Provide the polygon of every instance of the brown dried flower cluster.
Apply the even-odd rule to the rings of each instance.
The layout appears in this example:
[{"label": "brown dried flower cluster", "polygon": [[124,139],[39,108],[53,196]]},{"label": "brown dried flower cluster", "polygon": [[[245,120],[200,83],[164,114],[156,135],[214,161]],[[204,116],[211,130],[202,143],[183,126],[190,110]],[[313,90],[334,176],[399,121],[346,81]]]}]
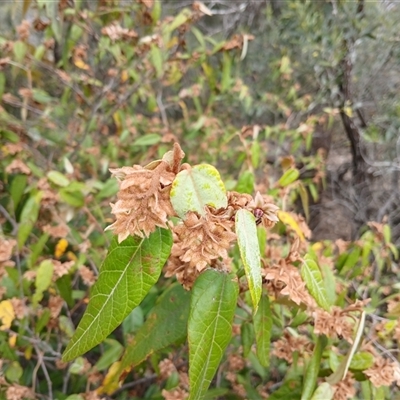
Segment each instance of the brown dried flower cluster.
[{"label": "brown dried flower cluster", "polygon": [[350,343],[352,343],[353,339],[354,320],[351,315],[352,311],[360,312],[369,299],[362,301],[358,301],[344,309],[334,306],[332,308],[330,313],[320,309],[313,310],[312,314],[314,318],[314,334],[324,334],[329,337],[336,335],[345,339]]},{"label": "brown dried flower cluster", "polygon": [[162,160],[151,164],[146,167],[135,165],[132,167],[124,167],[110,170],[119,182],[118,200],[115,204],[111,204],[112,212],[116,217],[116,221],[111,225],[106,228],[106,230],[112,229],[118,236],[118,241],[120,242],[126,239],[129,235],[142,237],[149,236],[157,227],[167,228],[167,220],[169,216],[176,215],[170,201],[170,191],[171,185],[179,169],[180,163],[184,156],[180,146],[176,144],[172,155],[168,153],[164,156]]},{"label": "brown dried flower cluster", "polygon": [[4,274],[5,270],[4,267],[13,267],[15,264],[11,259],[13,249],[16,245],[17,244],[16,240],[12,239],[7,240],[3,238],[0,237],[0,277]]},{"label": "brown dried flower cluster", "polygon": [[[176,274],[177,279],[182,283],[185,288],[189,289],[200,272],[204,270],[208,265],[221,269],[227,268],[228,255],[227,251],[237,236],[232,232],[233,226],[233,222],[224,215],[219,215],[214,209],[206,207],[206,217],[199,216],[196,212],[189,212],[184,221],[172,228],[174,237],[174,243],[171,252],[171,256],[166,267],[165,276],[168,277]],[[223,261],[218,263],[219,258]]]},{"label": "brown dried flower cluster", "polygon": [[8,387],[6,391],[6,399],[9,400],[31,399],[35,399],[35,395],[31,389],[27,387],[18,385],[19,384],[13,384]]},{"label": "brown dried flower cluster", "polygon": [[227,192],[228,206],[217,210],[206,206],[205,216],[201,216],[194,212],[190,212],[186,215],[186,219],[172,228],[174,236],[174,242],[169,260],[165,270],[165,276],[169,277],[175,274],[178,280],[186,289],[190,289],[198,275],[208,266],[219,269],[229,270],[229,263],[228,250],[236,239],[236,235],[233,231],[236,211],[240,209],[247,209],[255,215],[257,222],[269,227],[273,226],[278,220],[276,213],[279,208],[267,201],[267,197],[257,193],[254,200],[251,195],[234,192]]},{"label": "brown dried flower cluster", "polygon": [[104,35],[108,36],[113,42],[122,39],[127,39],[125,40],[133,39],[138,37],[138,35],[134,30],[130,30],[126,28],[122,28],[119,24],[113,23],[115,24],[112,24],[102,28],[101,33]]},{"label": "brown dried flower cluster", "polygon": [[293,353],[298,352],[300,356],[305,353],[310,351],[310,342],[306,337],[302,336],[295,337],[285,330],[283,339],[279,339],[274,343],[274,347],[272,353],[275,356],[279,358],[284,359],[289,363],[293,363]]},{"label": "brown dried flower cluster", "polygon": [[281,259],[279,264],[264,269],[264,277],[269,282],[268,284],[275,293],[275,296],[280,295],[286,295],[294,302],[299,305],[302,303],[311,308],[316,308],[316,302],[305,288],[305,284],[300,275],[299,269],[287,262],[287,260]]},{"label": "brown dried flower cluster", "polygon": [[333,400],[344,400],[351,399],[356,395],[355,382],[356,382],[351,372],[348,372],[345,378],[341,381],[332,387],[335,389]]},{"label": "brown dried flower cluster", "polygon": [[[278,209],[267,196],[262,196],[258,191],[254,199],[251,195],[234,192],[227,192],[227,207],[218,209],[206,206],[203,213],[191,211],[186,214],[183,220],[176,225],[171,227],[173,234],[174,242],[164,275],[168,277],[175,275],[185,288],[189,289],[199,274],[208,266],[223,270],[229,269],[228,251],[236,237],[234,232],[235,214],[240,209],[246,209],[255,215],[257,224],[262,224],[267,227],[273,226],[278,220],[276,213]],[[119,243],[130,235],[143,237],[148,236],[158,227],[169,228],[168,221],[169,217],[176,215],[170,200],[170,194],[171,186],[178,172],[184,168],[188,168],[187,164],[180,166],[184,155],[179,145],[175,143],[173,151],[166,154],[162,160],[154,162],[145,167],[137,165],[110,170],[119,182],[118,200],[115,204],[111,204],[112,212],[116,217],[116,221],[105,229],[111,229],[118,237]]]},{"label": "brown dried flower cluster", "polygon": [[400,372],[399,363],[391,361],[382,357],[375,357],[375,361],[373,366],[366,370],[364,372],[375,387],[386,386],[390,386],[394,381],[398,381],[400,377]]}]

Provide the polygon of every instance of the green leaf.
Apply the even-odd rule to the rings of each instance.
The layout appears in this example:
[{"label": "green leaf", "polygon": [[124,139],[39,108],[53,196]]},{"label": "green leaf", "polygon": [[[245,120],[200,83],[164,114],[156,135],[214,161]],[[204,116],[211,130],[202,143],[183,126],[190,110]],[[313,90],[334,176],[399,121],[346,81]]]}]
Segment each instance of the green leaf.
[{"label": "green leaf", "polygon": [[324,382],[318,386],[313,395],[311,399],[312,400],[332,400],[334,395],[334,390],[332,386],[328,383]]},{"label": "green leaf", "polygon": [[16,361],[12,361],[7,367],[5,371],[5,377],[8,381],[12,383],[16,382],[20,382],[19,381],[23,374],[23,369],[20,364]]},{"label": "green leaf", "polygon": [[105,339],[143,299],[150,289],[158,281],[162,268],[170,253],[172,242],[172,236],[170,231],[158,228],[149,238],[129,237],[121,243],[114,237],[96,283],[91,290],[91,297],[85,313],[74,335],[68,345],[63,355],[63,360],[68,361],[86,352]]},{"label": "green leaf", "polygon": [[48,323],[51,317],[51,314],[49,309],[47,307],[46,310],[45,308],[39,317],[38,317],[35,328],[35,332],[39,334]]},{"label": "green leaf", "polygon": [[307,191],[302,182],[299,182],[299,192],[302,204],[303,209],[306,217],[306,220],[309,221],[309,196]]},{"label": "green leaf", "polygon": [[186,337],[187,333],[187,323],[189,312],[190,296],[190,292],[185,291],[180,284],[175,284],[163,293],[156,305],[150,313],[145,323],[136,334],[133,342],[128,346],[121,362],[121,370],[127,368],[132,368],[140,363],[153,353],[175,343],[183,341]]},{"label": "green leaf", "polygon": [[250,194],[253,193],[254,189],[254,175],[253,173],[249,171],[244,171],[240,176],[237,183],[236,187],[236,191],[240,193],[246,193]]},{"label": "green leaf", "polygon": [[369,368],[373,365],[374,361],[374,357],[371,353],[367,352],[358,352],[358,353],[354,355],[349,366],[350,369],[355,370],[364,370]]},{"label": "green leaf", "polygon": [[189,358],[189,373],[190,391],[189,400],[199,400],[203,398],[216,372],[226,347],[231,339],[232,325],[239,290],[237,281],[232,275],[212,269],[208,269],[197,278],[192,290],[188,328]]},{"label": "green leaf", "polygon": [[391,229],[389,225],[385,224],[383,226],[383,234],[386,245],[387,244],[391,242],[391,237],[392,237],[391,233]]},{"label": "green leaf", "polygon": [[261,225],[260,224],[257,228],[257,233],[259,246],[260,250],[260,254],[263,255],[265,254],[266,245],[267,241],[267,233],[266,228]]},{"label": "green leaf", "polygon": [[24,192],[27,186],[27,176],[25,175],[16,175],[11,184],[10,192],[13,204],[13,209],[16,210]]},{"label": "green leaf", "polygon": [[[46,233],[39,238],[37,242],[31,245],[30,248],[31,253],[30,254],[27,258],[27,264],[30,270],[31,269],[32,269],[40,255],[42,254],[43,250],[48,242],[49,240],[50,234]],[[69,292],[71,290],[70,286],[69,288]]]},{"label": "green leaf", "polygon": [[19,63],[23,62],[25,56],[28,49],[26,43],[25,43],[22,41],[15,41],[13,44],[13,50],[15,57],[15,61]]},{"label": "green leaf", "polygon": [[153,145],[159,143],[161,140],[161,136],[158,134],[154,133],[150,133],[140,137],[134,141],[132,145],[139,146],[144,146]]},{"label": "green leaf", "polygon": [[74,191],[72,192],[70,191],[66,188],[61,188],[59,192],[60,198],[62,201],[74,207],[75,207],[79,208],[83,206],[85,201],[85,198],[82,192],[78,191]]},{"label": "green leaf", "polygon": [[66,337],[70,338],[73,336],[74,332],[74,327],[72,322],[67,316],[63,315],[59,316],[59,327],[62,333],[63,332],[66,336]]},{"label": "green leaf", "polygon": [[69,368],[69,372],[76,375],[81,374],[83,373],[85,366],[85,359],[82,357],[78,357],[77,359],[72,362]]},{"label": "green leaf", "polygon": [[253,168],[258,168],[259,164],[260,164],[261,154],[261,150],[262,150],[259,142],[257,141],[259,140],[255,140],[252,142],[251,151],[251,159]]},{"label": "green leaf", "polygon": [[122,345],[118,341],[114,339],[106,339],[105,342],[106,349],[100,358],[95,365],[95,367],[98,371],[102,371],[110,367],[110,365],[119,360],[119,359],[122,354],[124,349]]},{"label": "green leaf", "polygon": [[297,180],[300,175],[300,173],[298,169],[294,168],[289,168],[281,177],[278,182],[280,186],[284,186],[283,187],[287,186]]},{"label": "green leaf", "polygon": [[163,56],[160,49],[157,45],[152,45],[151,48],[151,59],[156,71],[156,77],[159,78],[162,76],[163,72]]},{"label": "green leaf", "polygon": [[235,229],[237,237],[240,254],[243,262],[254,310],[256,313],[262,290],[261,261],[260,260],[260,250],[259,248],[255,218],[251,212],[245,209],[241,209],[237,211],[235,219]]},{"label": "green leaf", "polygon": [[221,92],[223,93],[230,89],[232,79],[231,74],[232,60],[230,56],[227,52],[223,52],[222,63],[222,67],[221,88]]},{"label": "green leaf", "polygon": [[250,352],[252,346],[254,342],[255,336],[254,328],[253,325],[248,322],[244,322],[241,326],[241,333],[240,335],[243,348],[243,357],[247,357]]},{"label": "green leaf", "polygon": [[21,213],[19,221],[18,238],[18,247],[21,249],[25,243],[31,232],[37,220],[40,208],[40,204],[43,194],[40,190],[39,192],[32,193],[24,205],[23,209]]},{"label": "green leaf", "polygon": [[213,166],[206,164],[201,164],[189,169],[185,169],[178,173],[172,185],[171,192],[171,202],[176,212],[182,219],[188,211],[195,211],[201,215],[205,216],[205,206],[208,205],[217,208],[227,207],[227,201],[226,190],[218,172]]},{"label": "green leaf", "polygon": [[72,296],[72,291],[71,289],[72,285],[71,281],[71,277],[68,273],[56,280],[56,285],[60,295],[70,308],[72,308],[74,304],[74,302]]},{"label": "green leaf", "polygon": [[326,290],[327,299],[329,304],[335,304],[336,298],[337,297],[336,290],[336,278],[334,273],[329,265],[325,264],[321,264],[320,266]]},{"label": "green leaf", "polygon": [[313,352],[312,357],[307,367],[306,373],[304,378],[302,395],[301,400],[310,400],[316,386],[319,372],[321,364],[321,360],[323,351],[327,343],[327,338],[324,336],[317,336],[316,343]]},{"label": "green leaf", "polygon": [[32,298],[32,302],[35,307],[42,299],[44,291],[48,289],[51,283],[54,269],[54,266],[51,260],[45,260],[41,262],[41,263],[37,271],[35,280],[35,284],[36,290]]},{"label": "green leaf", "polygon": [[125,319],[122,324],[122,327],[124,335],[126,335],[137,332],[143,325],[144,323],[144,317],[142,307],[139,306],[132,310],[132,311]]},{"label": "green leaf", "polygon": [[47,174],[47,178],[52,182],[58,186],[63,187],[65,187],[69,185],[70,183],[69,179],[63,174],[57,171],[49,171]]},{"label": "green leaf", "polygon": [[119,188],[119,184],[117,180],[113,178],[109,178],[106,182],[105,181],[98,193],[94,196],[99,200],[112,197],[118,192]]},{"label": "green leaf", "polygon": [[283,385],[277,390],[271,394],[268,398],[268,400],[300,400],[301,396],[301,385],[299,381],[297,380],[292,380],[294,379],[285,381]]},{"label": "green leaf", "polygon": [[326,290],[322,276],[319,268],[317,264],[310,256],[306,255],[303,261],[301,269],[301,275],[310,293],[316,301],[319,306],[325,310],[329,312],[330,308],[330,305],[327,298]]},{"label": "green leaf", "polygon": [[180,27],[182,25],[186,23],[191,16],[192,15],[190,10],[188,9],[183,9],[174,19],[173,21],[172,21],[164,27],[164,30],[169,33]]},{"label": "green leaf", "polygon": [[1,99],[4,93],[5,86],[6,80],[4,72],[0,72],[0,99]]},{"label": "green leaf", "polygon": [[262,366],[267,367],[269,366],[269,360],[271,341],[271,333],[273,320],[272,319],[272,312],[271,312],[269,299],[267,295],[260,296],[261,297],[258,309],[254,317],[254,326],[257,349],[257,356]]},{"label": "green leaf", "polygon": [[71,394],[73,395],[69,395],[65,400],[84,400],[84,399],[81,395],[77,394]]}]

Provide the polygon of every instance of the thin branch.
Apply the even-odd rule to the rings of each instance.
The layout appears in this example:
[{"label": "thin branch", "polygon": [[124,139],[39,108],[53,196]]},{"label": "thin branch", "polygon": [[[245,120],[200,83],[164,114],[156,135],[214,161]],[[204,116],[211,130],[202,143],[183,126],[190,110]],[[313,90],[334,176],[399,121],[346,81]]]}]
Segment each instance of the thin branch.
[{"label": "thin branch", "polygon": [[162,101],[162,90],[160,90],[157,95],[157,103],[160,113],[162,120],[163,124],[167,129],[169,126],[169,125],[165,109],[165,107]]},{"label": "thin branch", "polygon": [[[38,362],[37,366],[41,367],[42,370],[46,380],[48,387],[48,395],[50,400],[53,400],[52,385],[51,379],[48,373],[47,368],[44,362],[43,361],[43,355],[41,351],[34,344],[34,347],[38,357]],[[37,373],[37,369],[35,365],[34,375],[35,377]],[[33,380],[33,387],[35,384],[35,380]]]},{"label": "thin branch", "polygon": [[12,225],[13,229],[11,233],[12,236],[15,236],[17,233],[19,228],[18,224],[10,215],[4,207],[0,204],[0,211],[9,223]]},{"label": "thin branch", "polygon": [[151,375],[128,383],[122,386],[110,395],[108,398],[113,398],[124,391],[132,388],[138,385],[147,383],[157,378],[157,374],[153,374]]}]

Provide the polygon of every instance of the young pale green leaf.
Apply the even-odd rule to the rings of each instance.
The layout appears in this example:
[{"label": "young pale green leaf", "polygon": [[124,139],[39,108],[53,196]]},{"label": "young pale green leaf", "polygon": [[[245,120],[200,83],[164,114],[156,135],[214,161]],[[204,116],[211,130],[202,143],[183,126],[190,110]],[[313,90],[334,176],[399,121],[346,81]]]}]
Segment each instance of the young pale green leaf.
[{"label": "young pale green leaf", "polygon": [[310,257],[306,256],[303,261],[301,269],[301,275],[310,293],[316,301],[318,305],[327,311],[331,310],[330,309],[330,305],[327,297],[325,285],[319,268],[316,262]]},{"label": "young pale green leaf", "polygon": [[313,395],[311,399],[312,400],[332,400],[333,398],[334,393],[334,389],[329,383],[325,382],[324,382],[318,386]]},{"label": "young pale green leaf", "polygon": [[226,347],[231,339],[232,325],[238,294],[238,284],[236,279],[230,274],[210,269],[200,275],[193,286],[188,325],[190,395],[188,400],[199,400],[203,398],[216,372]]},{"label": "young pale green leaf", "polygon": [[301,400],[310,400],[316,386],[319,372],[321,364],[322,353],[327,343],[327,338],[324,336],[317,336],[316,343],[313,352],[312,357],[307,367],[306,373],[304,379]]},{"label": "young pale green leaf", "polygon": [[114,237],[99,274],[98,280],[92,289],[89,303],[85,313],[74,335],[68,345],[63,355],[63,361],[69,361],[86,352],[104,340],[143,299],[153,285],[157,282],[164,264],[169,255],[172,244],[172,236],[170,230],[158,229],[147,238],[129,237],[121,243]]},{"label": "young pale green leaf", "polygon": [[279,185],[283,187],[287,186],[297,180],[300,175],[300,173],[298,169],[294,168],[289,168],[291,169],[286,170],[284,174],[281,177],[278,182]]},{"label": "young pale green leaf", "polygon": [[18,238],[18,247],[22,248],[30,234],[37,220],[40,208],[40,203],[44,192],[39,191],[35,193],[32,193],[24,205],[20,217],[19,223],[20,223],[17,236]]},{"label": "young pale green leaf", "polygon": [[247,210],[241,209],[236,212],[235,229],[237,237],[240,254],[243,262],[247,280],[248,281],[250,293],[254,309],[256,313],[262,290],[261,261],[260,260],[260,253],[255,218],[252,213]]},{"label": "young pale green leaf", "polygon": [[177,214],[183,219],[185,214],[190,211],[195,211],[201,215],[205,215],[205,206],[208,205],[218,209],[227,206],[227,201],[226,190],[218,171],[213,166],[206,164],[201,164],[189,169],[185,169],[178,173],[172,185],[170,196],[173,207]]},{"label": "young pale green leaf", "polygon": [[156,73],[156,77],[159,78],[162,76],[163,72],[163,56],[159,47],[155,45],[151,45],[151,57],[153,65],[155,68]]},{"label": "young pale green leaf", "polygon": [[349,366],[350,369],[357,370],[364,370],[370,368],[374,363],[374,355],[368,352],[358,352],[358,353],[354,355]]},{"label": "young pale green leaf", "polygon": [[58,186],[63,187],[65,187],[69,185],[70,184],[70,180],[63,174],[58,171],[49,171],[47,174],[47,178],[52,182]]},{"label": "young pale green leaf", "polygon": [[127,368],[131,368],[139,364],[151,354],[170,345],[184,340],[187,334],[187,323],[189,312],[190,296],[190,292],[185,291],[180,284],[176,284],[165,291],[143,325],[136,334],[134,340],[127,348],[121,362],[121,371]]},{"label": "young pale green leaf", "polygon": [[154,133],[150,133],[143,136],[141,136],[132,143],[132,145],[141,146],[147,146],[156,144],[160,142],[162,138],[159,134]]},{"label": "young pale green leaf", "polygon": [[54,267],[51,260],[45,260],[41,262],[41,263],[37,271],[35,280],[35,284],[36,290],[32,298],[32,302],[35,306],[42,300],[44,291],[48,289],[51,283],[53,274]]},{"label": "young pale green leaf", "polygon": [[257,356],[262,366],[267,367],[269,366],[269,357],[271,342],[272,316],[269,299],[267,295],[260,296],[261,297],[258,309],[254,317],[254,326],[257,349]]}]

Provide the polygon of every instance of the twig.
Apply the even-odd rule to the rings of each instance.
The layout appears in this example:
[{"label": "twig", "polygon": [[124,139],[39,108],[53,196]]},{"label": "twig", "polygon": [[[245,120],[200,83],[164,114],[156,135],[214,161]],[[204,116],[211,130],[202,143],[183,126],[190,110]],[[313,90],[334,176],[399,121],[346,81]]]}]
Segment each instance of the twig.
[{"label": "twig", "polygon": [[124,391],[132,388],[143,383],[146,383],[151,381],[157,378],[157,374],[153,374],[151,375],[128,383],[122,386],[110,395],[109,399],[113,398]]},{"label": "twig", "polygon": [[[41,351],[35,346],[34,347],[38,356],[38,364],[42,369],[44,375],[48,386],[48,391],[49,399],[52,400],[53,400],[52,387],[52,383],[45,364],[43,361],[43,355]],[[35,383],[35,381],[33,381],[33,386]],[[37,374],[37,369],[36,372]]]},{"label": "twig", "polygon": [[12,225],[13,229],[11,233],[12,236],[14,236],[17,234],[18,230],[18,224],[10,215],[4,207],[0,204],[0,211],[10,224]]},{"label": "twig", "polygon": [[[6,329],[5,332],[16,335],[20,338],[26,340],[34,346],[36,346],[43,351],[52,355],[58,358],[58,359],[62,357],[60,353],[53,350],[48,344],[43,341],[42,340],[27,336],[19,334],[19,333],[14,331],[10,329]],[[33,333],[32,331],[32,335],[33,337]],[[25,329],[27,329],[26,326]]]},{"label": "twig", "polygon": [[168,129],[169,125],[167,117],[165,110],[165,107],[162,101],[162,91],[160,90],[157,95],[157,103],[164,126]]}]

